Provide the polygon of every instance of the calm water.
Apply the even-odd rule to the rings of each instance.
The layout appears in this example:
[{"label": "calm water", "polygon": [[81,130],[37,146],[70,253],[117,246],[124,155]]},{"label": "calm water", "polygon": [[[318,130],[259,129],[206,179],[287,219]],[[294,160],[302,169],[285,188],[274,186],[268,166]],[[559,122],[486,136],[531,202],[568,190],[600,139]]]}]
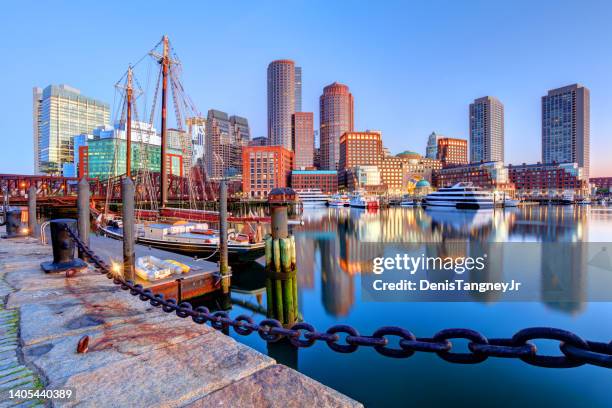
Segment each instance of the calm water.
[{"label": "calm water", "polygon": [[[422,302],[400,303],[361,301],[361,274],[371,273],[371,259],[384,253],[387,247],[383,244],[377,246],[363,242],[403,242],[418,248],[422,242],[443,244],[464,240],[480,242],[612,242],[612,207],[533,207],[466,214],[434,214],[421,209],[395,208],[374,212],[351,209],[311,209],[304,213],[305,226],[294,227],[298,251],[299,306],[303,319],[321,330],[338,323],[351,324],[365,335],[384,325],[399,325],[410,330],[418,336],[430,336],[440,329],[452,327],[473,328],[490,337],[507,337],[526,326],[552,326],[574,331],[587,339],[605,341],[612,339],[612,303],[587,302],[589,287],[598,283],[585,275],[587,260],[579,259],[575,265],[576,275],[571,277],[572,302],[504,302],[495,297],[484,297],[464,302]],[[256,336],[232,336],[317,380],[369,406],[411,405],[422,406],[556,406],[611,407],[612,370],[588,366],[570,369],[549,369],[533,367],[517,360],[492,358],[478,365],[459,365],[447,363],[433,354],[418,353],[407,359],[391,359],[363,347],[351,355],[332,352],[324,343],[298,350],[281,345],[268,345]],[[264,318],[258,307],[265,313],[265,294],[259,298],[254,294],[234,294],[235,298],[250,304],[249,308],[234,306],[233,316],[245,311],[259,321]],[[263,271],[254,269],[250,271],[234,271],[244,285],[256,290]],[[553,342],[536,342],[541,351],[556,353]],[[512,261],[505,260],[502,272],[504,276],[512,275]],[[453,340],[454,344],[464,348],[467,343]]]}]

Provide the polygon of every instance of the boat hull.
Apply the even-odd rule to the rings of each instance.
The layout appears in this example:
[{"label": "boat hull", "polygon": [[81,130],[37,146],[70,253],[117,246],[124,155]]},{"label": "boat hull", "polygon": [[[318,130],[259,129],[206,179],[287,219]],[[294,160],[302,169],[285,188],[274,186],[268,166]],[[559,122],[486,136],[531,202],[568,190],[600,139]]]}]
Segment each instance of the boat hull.
[{"label": "boat hull", "polygon": [[[213,243],[193,243],[177,242],[149,239],[142,237],[137,237],[136,241],[138,244],[183,255],[194,257],[212,262],[219,262],[219,253],[217,244]],[[242,245],[228,244],[228,262],[231,264],[239,264],[252,262],[264,255],[266,245],[262,242],[257,244]],[[111,238],[119,240],[123,239],[122,230],[114,228],[101,228],[103,234]]]}]

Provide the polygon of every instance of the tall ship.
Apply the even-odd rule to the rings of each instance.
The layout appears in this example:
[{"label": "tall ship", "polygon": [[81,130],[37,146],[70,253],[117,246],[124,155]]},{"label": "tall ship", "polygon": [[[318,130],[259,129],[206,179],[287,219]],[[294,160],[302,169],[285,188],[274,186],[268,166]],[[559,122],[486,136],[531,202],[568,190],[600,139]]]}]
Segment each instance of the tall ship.
[{"label": "tall ship", "polygon": [[435,192],[428,194],[423,201],[423,205],[427,208],[484,209],[489,209],[494,208],[495,202],[492,192],[480,189],[471,183],[457,183],[451,187],[441,188]]},{"label": "tall ship", "polygon": [[321,189],[299,189],[295,190],[300,200],[305,207],[312,206],[321,206],[326,205],[329,200],[329,196],[323,193]]}]

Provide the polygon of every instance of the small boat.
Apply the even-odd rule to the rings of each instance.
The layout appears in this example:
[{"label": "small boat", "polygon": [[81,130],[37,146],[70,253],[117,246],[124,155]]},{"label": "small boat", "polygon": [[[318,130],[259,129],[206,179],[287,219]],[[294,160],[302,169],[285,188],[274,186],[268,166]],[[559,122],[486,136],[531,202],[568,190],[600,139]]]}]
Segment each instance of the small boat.
[{"label": "small boat", "polygon": [[350,205],[350,200],[348,196],[347,195],[335,194],[330,199],[328,203],[329,207],[349,207]]},{"label": "small boat", "polygon": [[400,207],[415,207],[419,206],[419,204],[415,199],[410,197],[409,195],[404,195],[400,203]]},{"label": "small boat", "polygon": [[[157,223],[136,225],[136,243],[155,248],[207,260],[216,263],[219,259],[219,245],[220,241],[218,231],[211,230],[206,223],[189,223],[184,222],[173,224],[165,224]],[[238,264],[252,262],[264,255],[265,246],[263,241],[257,242],[249,235],[235,232],[230,230],[228,234],[228,259],[231,264]],[[103,234],[111,238],[123,240],[123,228],[118,226],[116,221],[111,221],[108,225],[99,228]]]},{"label": "small boat", "polygon": [[183,268],[169,261],[165,261],[153,256],[144,256],[136,259],[135,266],[135,272],[137,276],[146,281],[153,281],[163,279],[171,275],[183,273]]},{"label": "small boat", "polygon": [[428,209],[434,208],[461,209],[490,209],[494,208],[494,198],[492,192],[483,190],[470,183],[459,182],[451,187],[441,188],[438,191],[428,194],[423,201],[423,205]]},{"label": "small boat", "polygon": [[565,191],[562,196],[559,202],[560,204],[565,205],[570,205],[575,203],[575,197],[573,192],[571,191]]},{"label": "small boat", "polygon": [[356,191],[350,199],[350,207],[357,208],[370,209],[379,208],[379,202],[377,198],[373,196],[366,195],[364,192]]},{"label": "small boat", "polygon": [[576,204],[581,205],[590,205],[592,203],[590,199],[588,198],[584,198],[576,202]]},{"label": "small boat", "polygon": [[322,193],[321,189],[299,189],[295,190],[302,203],[305,207],[314,206],[322,206],[326,204],[329,200],[329,196],[323,193]]}]

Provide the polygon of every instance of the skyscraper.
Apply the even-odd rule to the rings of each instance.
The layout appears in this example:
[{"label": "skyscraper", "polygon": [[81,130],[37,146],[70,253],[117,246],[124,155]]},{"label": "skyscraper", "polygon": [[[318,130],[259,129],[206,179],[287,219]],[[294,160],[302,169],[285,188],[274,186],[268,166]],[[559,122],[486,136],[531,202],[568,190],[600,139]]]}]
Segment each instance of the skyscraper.
[{"label": "skyscraper", "polygon": [[36,173],[60,174],[64,163],[72,163],[74,159],[73,142],[73,137],[83,133],[90,133],[98,126],[108,124],[110,117],[109,104],[81,95],[80,91],[67,85],[50,85],[41,91],[39,87],[33,89],[33,121],[34,167]]},{"label": "skyscraper", "polygon": [[497,98],[490,96],[486,96],[474,100],[469,107],[470,155],[470,162],[475,163],[477,162],[504,161],[504,106]]},{"label": "skyscraper", "polygon": [[293,61],[289,60],[277,60],[270,63],[267,70],[267,88],[268,110],[268,136],[270,145],[277,145],[282,146],[289,150],[292,150],[292,116],[296,108],[295,93],[296,88],[295,79],[296,68]]},{"label": "skyscraper", "polygon": [[250,132],[247,119],[237,116],[230,116],[226,113],[218,110],[210,109],[208,113],[206,124],[206,171],[211,179],[220,179],[224,177],[229,177],[241,174],[242,168],[242,148],[248,144],[250,137]]},{"label": "skyscraper", "polygon": [[321,169],[337,170],[340,157],[340,137],[346,132],[352,132],[354,127],[353,108],[353,97],[349,90],[348,86],[335,82],[324,88],[323,93],[320,97],[320,139]]},{"label": "skyscraper", "polygon": [[437,159],[437,152],[438,140],[443,137],[443,136],[436,133],[437,132],[433,132],[429,135],[428,140],[428,142],[426,148],[426,153],[425,157],[431,159]]},{"label": "skyscraper", "polygon": [[577,163],[582,170],[583,177],[588,180],[590,161],[590,93],[589,89],[579,84],[571,85],[548,91],[547,95],[542,97],[542,162],[547,164],[552,163]]},{"label": "skyscraper", "polygon": [[297,112],[301,112],[302,110],[302,68],[300,67],[295,67],[295,106],[294,111]]},{"label": "skyscraper", "polygon": [[293,144],[295,152],[294,161],[294,168],[299,169],[314,166],[314,139],[313,116],[313,112],[295,112],[293,116]]}]

